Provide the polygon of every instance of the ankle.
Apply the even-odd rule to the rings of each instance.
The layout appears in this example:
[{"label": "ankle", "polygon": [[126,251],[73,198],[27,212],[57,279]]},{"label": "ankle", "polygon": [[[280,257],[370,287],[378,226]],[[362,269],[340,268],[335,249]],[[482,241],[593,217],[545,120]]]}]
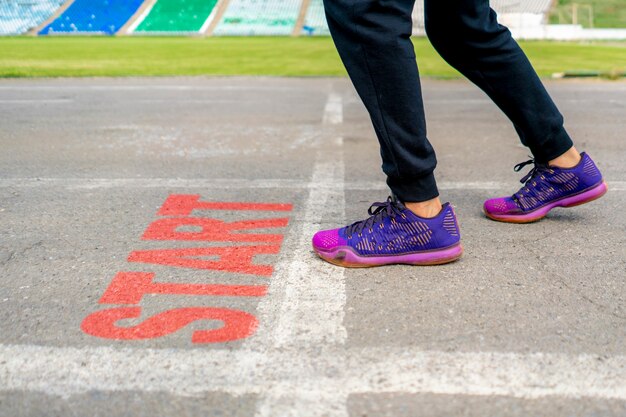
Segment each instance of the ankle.
[{"label": "ankle", "polygon": [[403,204],[416,215],[423,218],[433,218],[437,216],[441,211],[443,207],[439,197],[426,201],[422,202],[404,202]]},{"label": "ankle", "polygon": [[550,161],[548,165],[560,168],[571,168],[576,166],[581,161],[581,157],[577,150],[572,146],[570,149],[558,157]]}]

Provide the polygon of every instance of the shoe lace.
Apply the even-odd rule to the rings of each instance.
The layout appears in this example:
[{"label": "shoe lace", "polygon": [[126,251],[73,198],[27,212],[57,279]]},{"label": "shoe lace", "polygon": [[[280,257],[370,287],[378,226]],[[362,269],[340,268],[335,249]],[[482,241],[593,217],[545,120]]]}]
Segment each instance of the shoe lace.
[{"label": "shoe lace", "polygon": [[540,164],[535,159],[531,159],[516,165],[515,164],[514,171],[519,172],[526,166],[532,164],[533,167],[520,181],[524,186],[512,196],[515,200],[519,201],[520,198],[527,197],[537,197],[543,186],[543,181],[534,181],[539,177],[545,181],[544,173],[551,172],[551,169],[545,164]]},{"label": "shoe lace", "polygon": [[397,216],[405,216],[402,212],[402,208],[399,204],[396,199],[389,196],[386,202],[376,202],[372,204],[368,210],[370,217],[364,220],[358,221],[346,227],[346,234],[349,239],[352,235],[356,233],[360,235],[365,228],[372,229],[374,225],[380,224],[385,218],[394,218]]}]

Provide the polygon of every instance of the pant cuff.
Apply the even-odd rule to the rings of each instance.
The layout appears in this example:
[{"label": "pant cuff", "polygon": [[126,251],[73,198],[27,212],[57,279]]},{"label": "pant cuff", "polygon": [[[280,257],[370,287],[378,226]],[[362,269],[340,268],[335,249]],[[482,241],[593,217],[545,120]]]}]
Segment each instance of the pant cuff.
[{"label": "pant cuff", "polygon": [[433,199],[439,196],[439,194],[435,178],[433,172],[424,176],[410,179],[394,179],[388,176],[387,183],[394,195],[402,202],[421,202]]},{"label": "pant cuff", "polygon": [[573,146],[573,141],[565,130],[566,129],[562,129],[557,133],[550,137],[536,149],[531,149],[531,150],[536,161],[540,163],[545,164],[563,154]]}]

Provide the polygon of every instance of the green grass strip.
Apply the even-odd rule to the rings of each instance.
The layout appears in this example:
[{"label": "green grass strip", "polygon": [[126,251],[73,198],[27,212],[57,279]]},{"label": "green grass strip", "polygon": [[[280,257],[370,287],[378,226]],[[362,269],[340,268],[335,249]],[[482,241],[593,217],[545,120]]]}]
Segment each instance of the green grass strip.
[{"label": "green grass strip", "polygon": [[[248,37],[240,38],[136,37],[13,37],[0,39],[0,77],[76,77],[99,76],[172,76],[225,75],[314,76],[344,76],[345,72],[330,38]],[[578,71],[623,72],[626,68],[626,43],[592,43],[536,42],[520,42],[540,75],[545,77],[557,72]],[[426,39],[417,37],[414,42],[421,74],[428,77],[455,78],[460,75],[441,59]]]}]

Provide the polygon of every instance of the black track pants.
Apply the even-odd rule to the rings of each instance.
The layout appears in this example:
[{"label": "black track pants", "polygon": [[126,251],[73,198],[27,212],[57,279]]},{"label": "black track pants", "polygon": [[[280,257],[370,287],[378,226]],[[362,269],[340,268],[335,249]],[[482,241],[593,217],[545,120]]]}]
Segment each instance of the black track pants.
[{"label": "black track pants", "polygon": [[[324,0],[327,20],[334,42],[356,90],[368,111],[381,146],[382,166],[391,190],[403,201],[425,201],[437,196],[438,192],[433,173],[436,165],[435,153],[427,138],[420,82],[414,49],[411,41],[413,0]],[[483,90],[511,120],[523,144],[528,146],[538,162],[546,162],[562,154],[573,145],[563,126],[563,119],[522,50],[512,38],[508,29],[498,24],[495,12],[490,8],[488,0],[425,0],[426,30],[431,43],[446,61]]]}]

